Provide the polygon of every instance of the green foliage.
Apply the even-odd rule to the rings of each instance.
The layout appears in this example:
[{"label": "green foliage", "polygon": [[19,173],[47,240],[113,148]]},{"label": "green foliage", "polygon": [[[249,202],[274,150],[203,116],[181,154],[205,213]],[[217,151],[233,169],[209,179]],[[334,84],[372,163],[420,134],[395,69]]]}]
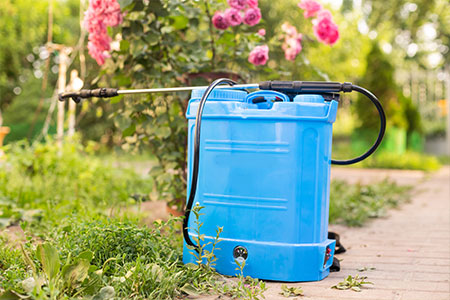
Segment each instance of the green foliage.
[{"label": "green foliage", "polygon": [[359,277],[359,275],[354,276],[353,278],[350,274],[345,280],[332,287],[332,288],[341,290],[345,290],[350,289],[356,292],[360,292],[363,285],[372,284],[374,283],[366,281],[367,277]]},{"label": "green foliage", "polygon": [[[217,245],[220,241],[219,237],[223,230],[223,227],[219,227],[216,231],[216,236],[214,240],[206,243],[204,243],[205,235],[201,233],[201,227],[203,226],[203,222],[200,222],[200,215],[205,215],[200,212],[204,207],[197,203],[190,212],[194,214],[194,223],[195,227],[192,229],[195,235],[191,238],[195,243],[196,247],[187,246],[193,251],[189,252],[196,257],[196,261],[197,265],[200,265],[206,261],[205,267],[208,269],[213,268],[217,259],[214,253]],[[211,250],[205,249],[211,244]]]},{"label": "green foliage", "polygon": [[[398,98],[398,88],[394,79],[394,67],[388,57],[383,53],[378,44],[378,40],[372,41],[372,48],[367,57],[367,67],[366,72],[360,81],[359,85],[369,90],[378,97],[384,108],[387,116],[387,120],[390,125],[402,128],[406,128],[408,126],[400,100],[404,98]],[[360,121],[360,128],[377,130],[379,127],[379,119],[377,111],[371,105],[369,110],[369,104],[368,99],[361,95],[355,105],[356,114]]]},{"label": "green foliage", "polygon": [[356,184],[349,184],[343,181],[332,181],[330,189],[330,204],[329,219],[330,223],[341,223],[350,226],[361,226],[370,218],[374,218],[386,215],[387,209],[395,207],[409,200],[410,194],[409,195],[410,187],[406,186],[399,186],[393,182],[385,180],[378,183],[368,185]]},{"label": "green foliage", "polygon": [[243,272],[246,264],[245,260],[241,260],[235,259],[236,266],[235,270],[240,272],[237,276],[237,283],[234,285],[224,287],[224,292],[233,298],[249,300],[259,300],[261,296],[261,298],[265,298],[263,293],[267,290],[265,283],[256,279],[249,277],[251,276],[244,277]]},{"label": "green foliage", "polygon": [[[38,65],[32,67],[31,62],[35,59],[33,54],[38,54],[38,47],[46,43],[47,29],[47,18],[49,1],[45,0],[38,0],[34,1],[32,6],[28,0],[5,0],[0,2],[0,36],[2,36],[2,41],[0,44],[0,109],[2,110],[8,106],[15,96],[13,89],[17,86],[21,85],[20,77],[34,76],[27,72],[23,69],[30,70],[34,68],[39,69]],[[54,15],[53,42],[57,43],[73,45],[78,37],[79,7],[79,1],[75,0],[60,2],[54,0]],[[33,56],[33,59],[27,59],[28,54]],[[70,28],[73,30],[64,30],[64,28]],[[31,52],[34,48],[36,53]]]},{"label": "green foliage", "polygon": [[[207,265],[183,265],[181,258],[182,245],[179,233],[180,227],[180,219],[172,219],[167,222],[156,222],[153,228],[141,227],[131,222],[123,222],[105,219],[92,222],[79,222],[75,219],[67,220],[70,226],[62,224],[45,238],[53,241],[39,244],[35,251],[32,243],[26,243],[22,256],[1,244],[0,249],[0,259],[5,252],[9,258],[0,260],[11,273],[15,271],[15,276],[8,275],[6,283],[0,283],[0,287],[7,291],[3,296],[17,294],[45,299],[68,299],[90,296],[94,299],[114,295],[122,299],[171,299],[185,295],[203,294],[213,292],[241,299],[258,299],[265,290],[265,284],[256,279],[246,278],[241,275],[236,282],[216,273],[213,268],[213,259]],[[200,261],[208,261],[209,255],[214,256],[214,248],[209,252],[204,251]],[[32,275],[26,273],[26,264],[32,271]],[[22,257],[27,263],[20,264]],[[19,261],[12,261],[17,257]]]},{"label": "green foliage", "polygon": [[409,151],[403,154],[390,153],[386,151],[370,157],[361,163],[360,167],[373,168],[398,169],[418,170],[429,171],[433,171],[438,170],[441,166],[439,159],[433,156],[421,153]]},{"label": "green foliage", "polygon": [[10,297],[10,299],[21,299],[25,298],[40,299],[67,299],[81,294],[88,295],[93,295],[101,288],[101,282],[98,274],[95,273],[96,270],[90,264],[93,254],[87,250],[76,257],[69,257],[62,263],[58,251],[51,243],[37,244],[36,251],[22,248],[23,259],[32,271],[31,276],[23,280],[18,284],[10,288],[2,297]]},{"label": "green foliage", "polygon": [[154,262],[159,259],[163,259],[173,262],[181,258],[181,252],[172,250],[175,245],[179,245],[180,240],[173,237],[170,238],[162,233],[167,230],[173,230],[165,233],[175,236],[174,230],[177,228],[177,219],[170,220],[168,224],[157,224],[154,230],[144,227],[138,227],[133,223],[129,221],[123,222],[103,220],[102,219],[95,221],[90,221],[80,223],[70,222],[75,224],[74,226],[68,225],[58,229],[56,233],[56,239],[62,247],[62,253],[64,257],[68,257],[70,253],[77,255],[83,251],[89,250],[96,254],[91,263],[101,269],[103,266],[106,273],[111,274],[116,271],[116,267],[139,260],[149,262]]},{"label": "green foliage", "polygon": [[[250,65],[245,56],[240,55],[261,38],[255,34],[256,29],[245,30],[237,34],[228,31],[219,31],[213,28],[210,22],[213,12],[224,5],[224,1],[141,1],[123,1],[126,14],[121,29],[120,49],[113,54],[113,60],[108,62],[104,73],[112,75],[115,85],[125,88],[135,88],[153,86],[176,86],[191,83],[198,76],[203,84],[202,79],[217,76],[210,72],[225,70],[233,70],[238,67]],[[123,97],[119,107],[115,114],[115,124],[121,131],[126,143],[125,149],[147,148],[156,155],[158,163],[151,171],[151,176],[155,179],[154,183],[160,197],[181,208],[184,203],[186,187],[186,146],[187,142],[186,121],[184,116],[187,106],[187,94],[157,96],[151,95],[143,97]]]},{"label": "green foliage", "polygon": [[[83,147],[76,139],[71,142],[67,141],[61,150],[53,141],[31,145],[24,141],[8,145],[4,149],[6,156],[6,160],[0,170],[0,206],[2,213],[0,218],[12,218],[12,221],[25,220],[31,221],[38,217],[50,223],[59,220],[61,215],[70,215],[81,211],[87,217],[104,213],[104,209],[113,205],[122,205],[133,202],[150,192],[150,185],[148,181],[140,177],[132,170],[116,168],[89,153],[89,147]],[[32,212],[35,217],[27,215],[23,209]]]},{"label": "green foliage", "polygon": [[[106,299],[113,297],[125,299],[165,299],[211,293],[229,296],[238,299],[261,299],[266,288],[264,282],[244,276],[245,262],[237,261],[237,268],[240,273],[236,279],[230,279],[214,272],[214,251],[220,240],[221,227],[213,243],[201,252],[198,265],[182,263],[182,240],[180,219],[172,219],[167,222],[156,222],[151,228],[138,225],[137,218],[125,218],[121,216],[107,216],[102,212],[113,206],[128,201],[128,196],[116,196],[113,191],[117,187],[113,180],[126,180],[131,192],[141,185],[142,179],[134,174],[128,177],[115,168],[103,166],[97,170],[99,160],[89,155],[89,148],[84,148],[77,144],[66,143],[59,155],[54,143],[31,145],[14,144],[7,147],[7,168],[1,169],[3,180],[10,175],[17,179],[5,182],[24,192],[17,198],[3,198],[2,213],[17,221],[21,220],[21,226],[29,237],[21,252],[12,248],[2,241],[0,245],[0,297],[17,299],[18,295],[26,295],[40,299],[73,299],[77,298]],[[351,225],[361,225],[368,217],[379,216],[386,208],[394,206],[406,199],[405,189],[390,183],[366,186],[337,183],[332,184],[330,216],[330,222],[344,222]],[[70,186],[72,178],[84,179],[90,186],[81,200],[71,199],[72,188],[64,189],[56,186],[56,178],[65,185]],[[41,184],[45,180],[52,182],[55,186],[46,186],[47,190],[32,202],[23,198],[23,194],[29,193],[29,180]],[[201,207],[194,207],[199,245],[205,247],[200,223]],[[107,190],[101,183],[105,174],[120,174],[112,178],[107,177],[110,181]],[[97,198],[100,192],[117,199],[109,199],[103,204]],[[88,182],[92,171],[100,183],[97,191],[95,182]],[[49,222],[53,228],[42,226]],[[3,195],[7,188],[1,190]]]},{"label": "green foliage", "polygon": [[0,235],[0,295],[3,291],[9,290],[20,284],[25,278],[29,276],[26,266],[25,262],[23,261],[21,251],[11,246],[6,245],[6,241]]}]

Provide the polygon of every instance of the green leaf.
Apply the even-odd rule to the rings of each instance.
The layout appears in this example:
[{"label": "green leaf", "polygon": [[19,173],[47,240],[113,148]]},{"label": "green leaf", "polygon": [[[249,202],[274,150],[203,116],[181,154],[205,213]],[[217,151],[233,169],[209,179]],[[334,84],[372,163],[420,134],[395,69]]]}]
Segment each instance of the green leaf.
[{"label": "green leaf", "polygon": [[22,299],[22,297],[21,297],[15,293],[11,291],[8,291],[6,292],[1,295],[0,296],[0,300],[13,300]]},{"label": "green leaf", "polygon": [[122,137],[125,137],[133,135],[135,132],[135,130],[136,128],[134,123],[132,124],[122,132]]},{"label": "green leaf", "polygon": [[186,294],[190,296],[198,296],[199,294],[197,290],[193,285],[186,283],[180,290]]},{"label": "green leaf", "polygon": [[96,293],[101,287],[103,284],[102,280],[101,275],[94,273],[90,273],[88,276],[88,280],[84,282],[83,283],[84,294],[88,295],[92,295]]},{"label": "green leaf", "polygon": [[175,29],[180,30],[186,28],[189,22],[189,20],[186,16],[182,15],[178,15],[180,16],[174,16],[170,18],[174,21],[173,26]]},{"label": "green leaf", "polygon": [[89,262],[91,262],[93,258],[93,254],[94,255],[92,251],[88,250],[81,252],[77,257],[77,259],[84,259],[88,261]]},{"label": "green leaf", "polygon": [[132,3],[134,1],[132,0],[118,0],[118,2],[121,8],[122,9],[126,7]]},{"label": "green leaf", "polygon": [[48,279],[51,280],[55,278],[59,272],[60,268],[60,262],[59,255],[55,247],[48,243],[39,244],[37,248],[37,255],[38,259],[42,265],[42,268]]},{"label": "green leaf", "polygon": [[72,287],[77,283],[81,282],[87,277],[90,264],[88,260],[84,259],[80,259],[75,262],[75,263],[67,265],[64,266],[62,270],[62,275],[65,281],[65,283],[68,287]]},{"label": "green leaf", "polygon": [[115,291],[113,287],[111,286],[107,286],[102,288],[101,288],[98,294],[93,297],[92,300],[105,300],[112,299],[115,295]]}]

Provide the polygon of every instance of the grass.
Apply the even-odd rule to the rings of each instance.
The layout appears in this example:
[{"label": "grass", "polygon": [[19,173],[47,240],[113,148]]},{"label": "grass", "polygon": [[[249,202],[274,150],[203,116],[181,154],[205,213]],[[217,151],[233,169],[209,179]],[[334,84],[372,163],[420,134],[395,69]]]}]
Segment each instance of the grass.
[{"label": "grass", "polygon": [[416,170],[429,171],[434,171],[438,170],[441,166],[439,159],[434,156],[429,155],[421,153],[410,151],[402,154],[399,154],[384,152],[369,158],[360,164],[361,167],[370,168],[400,169]]},{"label": "grass", "polygon": [[[53,141],[32,146],[22,142],[8,145],[5,149],[7,156],[0,169],[0,299],[18,299],[25,296],[34,299],[132,299],[175,299],[210,293],[230,296],[239,299],[261,299],[265,290],[264,282],[243,276],[241,271],[246,266],[241,264],[236,272],[241,272],[235,279],[227,278],[214,272],[214,255],[205,251],[200,254],[198,260],[211,262],[207,265],[183,265],[182,260],[182,245],[181,222],[178,218],[144,227],[138,214],[110,213],[124,206],[135,205],[147,199],[152,187],[150,178],[144,179],[132,170],[115,167],[108,158],[106,162],[75,141],[66,143],[60,151]],[[368,185],[354,185],[336,181],[331,184],[330,221],[355,226],[363,225],[369,218],[381,216],[390,208],[408,200],[408,187],[400,187],[389,181]],[[12,242],[1,235],[1,227],[20,225],[25,232],[26,238],[24,242]]]}]

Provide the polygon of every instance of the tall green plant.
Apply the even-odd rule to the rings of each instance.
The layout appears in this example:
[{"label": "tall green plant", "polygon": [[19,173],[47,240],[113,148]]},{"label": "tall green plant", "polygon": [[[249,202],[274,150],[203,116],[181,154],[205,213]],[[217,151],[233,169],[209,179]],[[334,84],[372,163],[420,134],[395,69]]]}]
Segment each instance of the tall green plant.
[{"label": "tall green plant", "polygon": [[[388,124],[398,127],[406,129],[408,125],[406,120],[402,103],[400,102],[403,98],[398,97],[399,90],[394,78],[394,73],[395,69],[390,60],[382,51],[379,46],[376,40],[372,42],[372,48],[367,57],[367,68],[365,73],[359,84],[374,93],[382,103],[387,115]],[[367,99],[362,95],[358,100],[355,107],[360,123],[360,128],[368,130],[377,130],[379,126],[379,120],[377,111],[369,106]]]}]

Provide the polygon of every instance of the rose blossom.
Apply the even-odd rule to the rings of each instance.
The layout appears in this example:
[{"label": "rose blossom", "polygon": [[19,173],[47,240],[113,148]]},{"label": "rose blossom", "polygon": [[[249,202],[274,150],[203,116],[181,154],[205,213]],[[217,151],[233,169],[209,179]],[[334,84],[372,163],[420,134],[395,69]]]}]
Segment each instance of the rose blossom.
[{"label": "rose blossom", "polygon": [[281,27],[282,31],[284,31],[285,32],[287,36],[295,36],[297,35],[297,31],[295,27],[291,25],[287,22],[284,22]]},{"label": "rose blossom", "polygon": [[265,36],[266,34],[266,30],[264,29],[259,29],[257,33],[257,34],[261,36]]},{"label": "rose blossom", "polygon": [[213,24],[217,29],[224,30],[228,28],[230,24],[229,24],[227,19],[223,13],[219,11],[216,11],[212,19]]},{"label": "rose blossom", "polygon": [[263,45],[261,46],[257,46],[250,52],[248,60],[251,63],[255,65],[265,65],[269,57],[268,53],[269,51],[269,49],[267,45]]},{"label": "rose blossom", "polygon": [[114,13],[106,14],[104,18],[104,23],[108,26],[113,27],[117,26],[122,23],[123,19],[123,17],[119,9],[119,13]]},{"label": "rose blossom", "polygon": [[323,43],[325,44],[332,45],[339,39],[339,34],[338,27],[331,19],[327,18],[321,18],[323,19],[318,19],[314,20],[313,27],[314,33],[318,40]]},{"label": "rose blossom", "polygon": [[99,47],[97,47],[94,43],[90,42],[88,42],[88,47],[87,45],[89,55],[96,60],[97,64],[99,65],[103,65],[105,61],[105,58],[111,57],[110,56],[108,52],[109,51],[101,51]]},{"label": "rose blossom", "polygon": [[244,23],[250,26],[254,26],[254,25],[258,24],[261,18],[261,13],[259,8],[248,8],[245,12],[244,19]]},{"label": "rose blossom", "polygon": [[321,4],[313,0],[302,0],[298,5],[301,9],[305,10],[304,13],[304,17],[307,18],[315,16],[316,13],[322,9],[322,8]]},{"label": "rose blossom", "polygon": [[282,49],[283,49],[285,54],[285,58],[288,60],[295,60],[296,56],[301,52],[302,48],[301,42],[302,38],[302,34],[297,32],[297,30],[294,26],[290,25],[287,21],[282,25],[282,29],[285,33],[284,37],[284,41],[282,45]]},{"label": "rose blossom", "polygon": [[234,8],[228,8],[224,13],[225,18],[229,25],[230,24],[232,26],[237,26],[241,24],[242,22],[242,17],[239,10],[238,10]]},{"label": "rose blossom", "polygon": [[105,29],[105,32],[101,34],[96,33],[92,34],[89,35],[88,40],[94,44],[98,47],[104,50],[109,51],[110,49],[111,38],[110,38]]},{"label": "rose blossom", "polygon": [[117,26],[122,22],[123,18],[120,10],[120,6],[117,0],[90,0],[88,9],[85,13],[85,17],[83,21],[83,25],[89,33],[88,40],[88,47],[89,53],[96,61],[100,65],[104,64],[106,58],[110,57],[109,53],[111,40],[107,31],[107,26]]},{"label": "rose blossom", "polygon": [[227,0],[228,3],[230,7],[240,10],[244,9],[247,3],[247,1],[245,0]]},{"label": "rose blossom", "polygon": [[325,18],[332,20],[332,15],[330,11],[325,9],[321,9],[323,10],[320,10],[317,14],[316,18],[319,20]]},{"label": "rose blossom", "polygon": [[258,0],[247,0],[247,5],[250,7],[254,8],[258,8]]},{"label": "rose blossom", "polygon": [[84,28],[91,34],[95,32],[102,32],[107,29],[106,28],[106,24],[104,23],[102,18],[96,18],[95,13],[90,7],[85,13],[85,17],[83,23]]},{"label": "rose blossom", "polygon": [[285,58],[292,61],[295,60],[296,56],[301,52],[302,48],[300,39],[293,38],[289,38],[283,45],[284,46],[283,49],[285,53]]}]

